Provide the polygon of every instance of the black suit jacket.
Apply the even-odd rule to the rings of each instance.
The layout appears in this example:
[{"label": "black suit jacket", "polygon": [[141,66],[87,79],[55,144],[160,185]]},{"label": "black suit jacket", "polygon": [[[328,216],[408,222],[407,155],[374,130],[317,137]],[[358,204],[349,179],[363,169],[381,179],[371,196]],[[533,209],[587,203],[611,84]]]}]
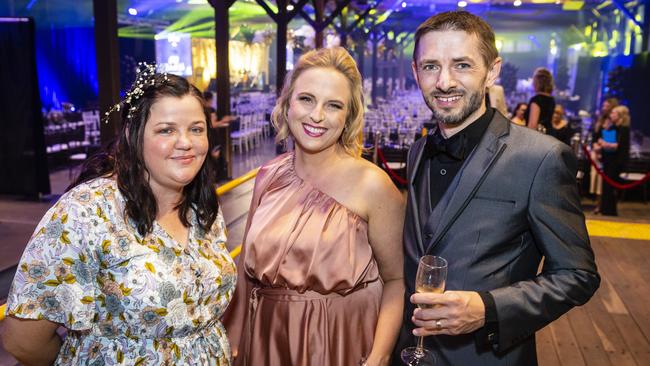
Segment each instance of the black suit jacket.
[{"label": "black suit jacket", "polygon": [[[537,365],[534,333],[575,306],[584,304],[594,293],[600,282],[589,241],[576,183],[576,160],[571,150],[564,144],[553,138],[513,124],[497,111],[481,141],[464,163],[448,190],[431,214],[428,202],[428,165],[422,155],[425,138],[416,142],[409,153],[407,172],[409,180],[404,236],[406,301],[403,325],[393,362],[399,365],[399,349],[416,343],[411,318],[414,307],[408,299],[414,291],[414,282],[419,258],[426,253],[446,258],[449,264],[446,290],[489,291],[495,300],[499,331],[494,342],[487,344],[485,335],[479,334],[426,337],[424,343],[436,353],[440,365]],[[537,270],[544,257],[544,264],[540,274]]]}]

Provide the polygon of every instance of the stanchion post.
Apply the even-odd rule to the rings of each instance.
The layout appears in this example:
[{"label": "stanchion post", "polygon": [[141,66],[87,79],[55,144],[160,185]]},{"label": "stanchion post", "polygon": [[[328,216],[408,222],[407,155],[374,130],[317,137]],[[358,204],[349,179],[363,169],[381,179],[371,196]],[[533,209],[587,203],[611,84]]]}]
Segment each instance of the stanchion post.
[{"label": "stanchion post", "polygon": [[379,142],[381,137],[381,133],[380,131],[376,131],[374,134],[374,144],[373,159],[373,163],[376,165],[378,165],[378,156]]}]

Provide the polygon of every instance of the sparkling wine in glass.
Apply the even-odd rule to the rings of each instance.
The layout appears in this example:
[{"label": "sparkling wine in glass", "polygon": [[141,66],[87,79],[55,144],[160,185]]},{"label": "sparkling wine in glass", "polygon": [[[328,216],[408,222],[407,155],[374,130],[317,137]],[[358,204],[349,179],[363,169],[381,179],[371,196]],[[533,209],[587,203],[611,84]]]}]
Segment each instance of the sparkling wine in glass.
[{"label": "sparkling wine in glass", "polygon": [[[443,293],[447,277],[447,262],[444,258],[436,256],[426,255],[420,258],[416,278],[416,283],[415,285],[417,293]],[[405,364],[410,366],[421,365],[435,365],[435,358],[432,351],[423,347],[423,337],[418,337],[417,347],[408,347],[402,350],[401,355],[402,360]],[[424,309],[433,307],[432,305],[422,304],[418,304],[418,307]]]}]

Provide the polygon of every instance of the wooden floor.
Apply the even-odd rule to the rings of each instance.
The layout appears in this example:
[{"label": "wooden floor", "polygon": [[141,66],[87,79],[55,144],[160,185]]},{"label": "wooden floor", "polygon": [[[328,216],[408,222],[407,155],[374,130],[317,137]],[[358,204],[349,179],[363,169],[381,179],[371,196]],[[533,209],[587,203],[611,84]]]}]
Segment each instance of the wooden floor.
[{"label": "wooden floor", "polygon": [[650,241],[640,240],[613,239],[606,237],[592,237],[592,246],[596,256],[596,260],[602,279],[600,288],[589,302],[583,306],[572,310],[537,333],[538,360],[541,366],[620,365],[632,365],[645,366],[650,365],[650,284]]}]

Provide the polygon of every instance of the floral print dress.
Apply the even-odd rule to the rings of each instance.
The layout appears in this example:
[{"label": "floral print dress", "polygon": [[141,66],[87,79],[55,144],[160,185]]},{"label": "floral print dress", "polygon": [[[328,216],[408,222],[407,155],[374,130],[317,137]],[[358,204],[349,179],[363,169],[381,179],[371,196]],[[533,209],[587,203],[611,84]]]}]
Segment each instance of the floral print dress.
[{"label": "floral print dress", "polygon": [[192,212],[188,244],[183,247],[173,239],[155,222],[152,234],[143,237],[138,234],[132,221],[123,219],[124,200],[113,179],[99,178],[77,186],[67,193],[45,214],[27,246],[19,265],[8,299],[8,311],[11,316],[29,319],[45,319],[64,325],[69,331],[56,361],[56,365],[229,365],[231,356],[227,338],[220,319],[232,296],[236,279],[235,266],[225,246],[226,227],[220,212],[208,234],[200,229]]}]

